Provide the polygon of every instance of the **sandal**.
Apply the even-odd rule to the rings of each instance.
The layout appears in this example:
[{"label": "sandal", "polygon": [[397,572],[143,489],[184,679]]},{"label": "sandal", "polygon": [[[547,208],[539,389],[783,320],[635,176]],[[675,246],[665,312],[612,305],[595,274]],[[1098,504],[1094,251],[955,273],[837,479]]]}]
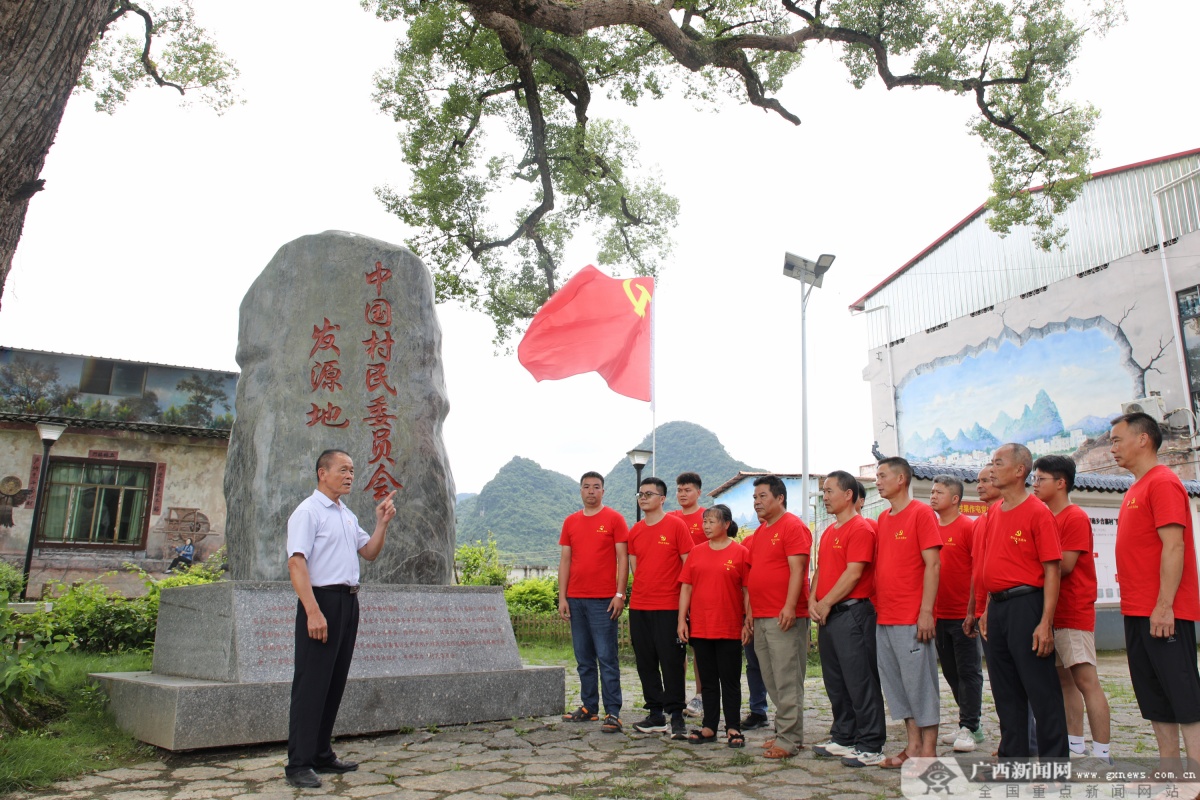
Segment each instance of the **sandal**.
[{"label": "sandal", "polygon": [[710,735],[705,736],[702,729],[693,729],[691,733],[688,736],[687,741],[691,744],[704,744],[714,742],[718,736],[715,731]]},{"label": "sandal", "polygon": [[794,757],[796,754],[788,751],[780,747],[774,746],[763,751],[763,757],[770,759],[786,759]]},{"label": "sandal", "polygon": [[730,748],[743,748],[745,745],[745,737],[741,732],[734,730],[736,731],[727,731],[727,746]]},{"label": "sandal", "polygon": [[764,741],[760,746],[764,749],[769,749],[775,746],[776,739],[772,737]]},{"label": "sandal", "polygon": [[885,758],[883,762],[878,766],[883,769],[900,769],[903,765],[910,757],[907,751],[903,751],[899,754],[891,757]]}]

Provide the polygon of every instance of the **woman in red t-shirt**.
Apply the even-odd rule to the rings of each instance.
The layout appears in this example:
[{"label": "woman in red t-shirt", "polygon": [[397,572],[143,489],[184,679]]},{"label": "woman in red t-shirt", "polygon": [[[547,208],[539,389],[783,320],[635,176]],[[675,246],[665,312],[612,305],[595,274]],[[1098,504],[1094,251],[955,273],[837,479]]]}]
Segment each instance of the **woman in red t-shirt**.
[{"label": "woman in red t-shirt", "polygon": [[703,727],[690,732],[688,742],[698,744],[715,741],[717,726],[723,705],[728,747],[744,747],[745,739],[740,730],[742,644],[750,639],[745,623],[745,583],[749,568],[749,552],[732,538],[738,529],[727,506],[718,504],[704,512],[703,526],[707,542],[694,548],[689,555],[680,574],[681,585],[677,634],[682,642],[691,643],[702,689],[703,711]]}]

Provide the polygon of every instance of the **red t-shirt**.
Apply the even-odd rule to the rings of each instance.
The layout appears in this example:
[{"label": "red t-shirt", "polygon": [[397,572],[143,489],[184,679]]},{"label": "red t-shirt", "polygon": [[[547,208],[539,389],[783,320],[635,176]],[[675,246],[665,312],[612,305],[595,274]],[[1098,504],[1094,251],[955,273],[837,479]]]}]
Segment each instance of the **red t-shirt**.
[{"label": "red t-shirt", "polygon": [[693,586],[689,612],[689,632],[692,637],[708,639],[740,639],[744,616],[743,588],[750,570],[749,553],[741,544],[731,541],[729,545],[716,552],[707,542],[694,548],[687,559],[680,574],[680,582]]},{"label": "red t-shirt", "polygon": [[1183,540],[1184,560],[1182,578],[1174,599],[1173,609],[1176,620],[1200,621],[1200,592],[1198,588],[1196,554],[1194,546],[1192,517],[1186,491],[1178,477],[1167,467],[1158,464],[1130,487],[1125,496],[1119,513],[1116,544],[1117,577],[1121,592],[1121,613],[1126,616],[1149,617],[1157,602],[1160,585],[1159,576],[1162,552],[1162,544],[1157,528],[1172,524],[1184,526]]},{"label": "red t-shirt", "polygon": [[865,563],[864,569],[860,578],[848,595],[842,599],[859,598],[869,598],[874,592],[875,533],[861,515],[856,515],[841,526],[830,525],[821,536],[818,548],[818,583],[816,589],[817,600],[825,597],[843,574],[850,563]]},{"label": "red t-shirt", "polygon": [[940,554],[941,563],[938,592],[935,601],[934,613],[937,619],[960,620],[965,618],[969,597],[973,566],[972,549],[975,520],[961,513],[950,525],[939,526],[943,544]]},{"label": "red t-shirt", "polygon": [[1053,623],[1054,627],[1093,631],[1095,626],[1095,603],[1097,599],[1097,580],[1093,548],[1093,534],[1090,519],[1085,511],[1076,505],[1070,504],[1055,516],[1062,552],[1076,551],[1080,553],[1073,570],[1068,574],[1062,576],[1060,592]]},{"label": "red t-shirt", "polygon": [[987,606],[988,596],[983,587],[982,571],[983,565],[983,556],[986,544],[988,519],[988,512],[986,511],[974,520],[972,535],[972,578],[974,586],[975,602],[974,616],[978,617],[982,616]]},{"label": "red t-shirt", "polygon": [[686,556],[694,547],[686,526],[679,517],[667,514],[657,523],[651,526],[644,519],[636,523],[630,531],[628,539],[629,555],[635,558],[634,583],[629,607],[635,611],[677,610],[679,606],[679,577],[682,566],[681,556]]},{"label": "red t-shirt", "polygon": [[875,572],[877,625],[910,625],[917,624],[923,591],[925,565],[922,553],[926,549],[940,547],[942,543],[937,516],[926,504],[913,500],[897,515],[889,509],[885,510],[878,519],[878,541]]},{"label": "red t-shirt", "polygon": [[[770,618],[779,616],[786,601],[790,576],[788,557],[811,554],[812,538],[811,531],[799,517],[787,511],[783,516],[772,525],[762,524],[756,529],[750,549],[751,571],[747,582],[752,613],[755,618]],[[796,609],[796,617],[808,617],[808,600],[809,578],[806,558],[801,590]]]},{"label": "red t-shirt", "polygon": [[1061,548],[1054,516],[1042,501],[1030,494],[1014,508],[1006,511],[1001,500],[989,510],[986,542],[983,554],[982,581],[985,592],[996,592],[1022,585],[1042,587],[1045,577],[1043,562],[1061,560]]},{"label": "red t-shirt", "polygon": [[707,542],[707,538],[704,532],[703,525],[703,518],[705,511],[703,508],[689,515],[685,515],[681,510],[675,510],[669,513],[676,516],[684,522],[688,529],[694,545],[700,545]]},{"label": "red t-shirt", "polygon": [[614,597],[616,590],[616,571],[617,567],[616,544],[626,542],[628,537],[627,525],[620,513],[604,505],[596,514],[587,517],[582,510],[566,517],[558,544],[572,548],[567,591],[567,597],[589,599]]}]

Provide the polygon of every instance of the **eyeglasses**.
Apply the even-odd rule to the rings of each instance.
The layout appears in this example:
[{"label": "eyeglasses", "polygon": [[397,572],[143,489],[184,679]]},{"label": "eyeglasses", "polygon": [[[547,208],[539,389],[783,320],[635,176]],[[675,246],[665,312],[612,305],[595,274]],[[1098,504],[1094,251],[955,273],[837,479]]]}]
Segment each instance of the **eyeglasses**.
[{"label": "eyeglasses", "polygon": [[636,492],[635,497],[639,499],[649,499],[655,497],[665,497],[665,494],[660,494],[652,492]]}]

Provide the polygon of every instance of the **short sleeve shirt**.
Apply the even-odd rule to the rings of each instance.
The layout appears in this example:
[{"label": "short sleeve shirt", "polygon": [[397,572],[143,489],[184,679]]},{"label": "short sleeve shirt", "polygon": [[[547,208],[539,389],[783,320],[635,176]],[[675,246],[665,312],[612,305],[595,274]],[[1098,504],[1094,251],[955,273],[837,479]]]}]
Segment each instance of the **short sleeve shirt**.
[{"label": "short sleeve shirt", "polygon": [[689,632],[692,637],[707,639],[740,639],[744,616],[743,587],[750,570],[748,551],[740,543],[732,542],[722,550],[713,550],[707,542],[691,550],[680,574],[681,583],[690,584],[693,588],[689,610]]},{"label": "short sleeve shirt", "polygon": [[844,599],[871,597],[874,591],[874,568],[876,537],[874,532],[861,515],[856,515],[841,526],[831,525],[821,535],[818,550],[818,583],[815,596],[820,599],[825,597],[841,577],[850,563],[864,563],[864,570],[858,581]]},{"label": "short sleeve shirt", "polygon": [[674,610],[679,609],[680,575],[683,564],[681,557],[688,555],[694,546],[686,525],[679,516],[667,514],[656,524],[650,525],[643,519],[635,524],[628,534],[629,555],[637,559],[629,609],[641,611]]},{"label": "short sleeve shirt", "polygon": [[671,511],[671,515],[675,516],[682,520],[686,525],[694,545],[706,544],[707,540],[703,527],[703,517],[706,509],[701,509],[693,513],[686,515],[680,510]]},{"label": "short sleeve shirt", "polygon": [[900,513],[894,514],[887,508],[878,519],[876,570],[876,591],[877,625],[911,625],[917,623],[923,594],[925,567],[923,551],[941,546],[942,542],[937,517],[930,507],[913,499]]},{"label": "short sleeve shirt", "polygon": [[1183,525],[1183,571],[1180,584],[1174,599],[1173,608],[1175,618],[1200,622],[1200,602],[1191,510],[1186,491],[1178,477],[1167,467],[1158,464],[1130,487],[1123,500],[1118,519],[1116,546],[1117,577],[1121,592],[1121,613],[1126,616],[1149,617],[1156,605],[1160,586],[1159,575],[1162,551],[1158,528],[1173,524]]},{"label": "short sleeve shirt", "polygon": [[[750,550],[751,568],[748,585],[752,615],[756,618],[778,617],[786,601],[791,572],[788,557],[811,555],[812,537],[809,527],[795,514],[787,512],[773,524],[762,524],[755,532]],[[807,617],[809,579],[807,567],[802,574],[801,592],[795,609],[797,617]]]},{"label": "short sleeve shirt", "polygon": [[315,587],[338,585],[358,586],[360,573],[358,552],[371,538],[359,525],[355,514],[339,500],[334,501],[317,489],[313,494],[300,503],[288,520],[287,545],[288,557],[299,554],[305,556],[311,585]]},{"label": "short sleeve shirt", "polygon": [[988,511],[987,533],[982,570],[983,589],[989,593],[996,592],[1024,585],[1042,587],[1045,579],[1044,562],[1061,560],[1061,552],[1057,525],[1053,515],[1042,501],[1032,495],[1027,495],[1023,501],[1010,510],[1004,510],[1002,501]]},{"label": "short sleeve shirt", "polygon": [[975,604],[974,615],[977,617],[982,616],[987,605],[988,596],[986,591],[983,587],[982,573],[984,549],[987,536],[988,511],[986,511],[975,519],[972,537],[972,579],[974,584]]},{"label": "short sleeve shirt", "polygon": [[585,515],[582,510],[567,517],[561,531],[559,545],[571,547],[571,559],[567,591],[567,597],[585,599],[612,598],[616,592],[616,575],[617,563],[616,544],[626,542],[628,537],[627,524],[620,513],[604,505],[595,515]]},{"label": "short sleeve shirt", "polygon": [[934,612],[937,619],[960,620],[965,618],[969,598],[973,564],[972,549],[975,520],[961,513],[950,525],[939,526],[943,544],[940,553],[940,577]]},{"label": "short sleeve shirt", "polygon": [[1093,548],[1093,532],[1090,519],[1085,511],[1077,505],[1070,504],[1055,516],[1062,552],[1077,551],[1079,555],[1072,572],[1061,577],[1060,592],[1053,623],[1055,628],[1095,631],[1095,603],[1097,599],[1097,579]]}]

